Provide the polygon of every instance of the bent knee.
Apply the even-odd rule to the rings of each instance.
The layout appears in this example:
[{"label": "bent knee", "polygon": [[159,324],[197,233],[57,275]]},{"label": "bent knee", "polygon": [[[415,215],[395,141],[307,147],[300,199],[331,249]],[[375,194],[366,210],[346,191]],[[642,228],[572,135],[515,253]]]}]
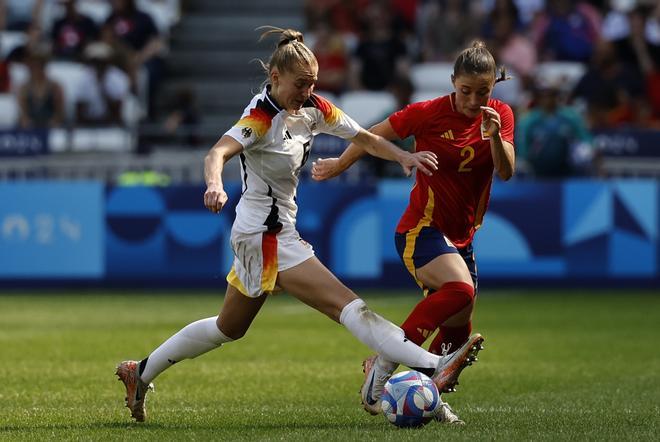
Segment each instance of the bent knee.
[{"label": "bent knee", "polygon": [[227,337],[234,341],[244,337],[247,332],[248,328],[244,327],[236,326],[234,325],[221,323],[220,318],[216,319],[216,325],[219,331]]}]

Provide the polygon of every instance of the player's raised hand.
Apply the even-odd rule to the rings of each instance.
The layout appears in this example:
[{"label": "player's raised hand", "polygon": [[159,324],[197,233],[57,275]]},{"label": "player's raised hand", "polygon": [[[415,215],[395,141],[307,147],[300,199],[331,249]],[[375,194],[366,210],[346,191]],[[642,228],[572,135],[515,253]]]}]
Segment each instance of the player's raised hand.
[{"label": "player's raised hand", "polygon": [[501,122],[499,113],[494,109],[490,107],[486,106],[481,106],[480,108],[482,112],[482,124],[486,132],[490,136],[494,136],[498,135],[501,127]]},{"label": "player's raised hand", "polygon": [[434,171],[438,169],[438,163],[436,154],[429,151],[423,151],[407,154],[400,163],[406,176],[411,176],[413,168],[416,168],[425,174],[431,176]]},{"label": "player's raised hand", "polygon": [[312,178],[317,181],[321,181],[325,180],[330,179],[338,175],[342,172],[341,168],[339,166],[339,158],[320,158],[312,163]]},{"label": "player's raised hand", "polygon": [[210,184],[204,194],[204,203],[207,208],[211,211],[215,213],[219,213],[221,211],[228,199],[228,197],[224,190],[222,186],[217,184]]}]

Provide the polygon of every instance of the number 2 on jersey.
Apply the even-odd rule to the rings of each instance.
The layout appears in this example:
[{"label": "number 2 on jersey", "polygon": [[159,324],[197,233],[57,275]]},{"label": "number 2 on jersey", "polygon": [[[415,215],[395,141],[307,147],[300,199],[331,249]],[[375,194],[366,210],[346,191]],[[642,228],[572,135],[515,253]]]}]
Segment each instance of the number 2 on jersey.
[{"label": "number 2 on jersey", "polygon": [[461,157],[465,157],[465,159],[460,163],[458,171],[461,172],[468,172],[472,171],[472,168],[466,166],[474,159],[475,153],[474,148],[468,145],[463,148],[460,153]]}]

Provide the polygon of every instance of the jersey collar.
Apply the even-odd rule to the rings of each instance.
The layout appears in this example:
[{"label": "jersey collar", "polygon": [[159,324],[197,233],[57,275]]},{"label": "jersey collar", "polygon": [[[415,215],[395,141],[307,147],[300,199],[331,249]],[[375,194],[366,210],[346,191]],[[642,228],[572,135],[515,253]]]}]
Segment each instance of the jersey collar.
[{"label": "jersey collar", "polygon": [[267,84],[264,91],[264,95],[266,99],[265,101],[278,113],[282,111],[283,110],[281,106],[280,106],[272,95],[271,92],[271,85]]}]

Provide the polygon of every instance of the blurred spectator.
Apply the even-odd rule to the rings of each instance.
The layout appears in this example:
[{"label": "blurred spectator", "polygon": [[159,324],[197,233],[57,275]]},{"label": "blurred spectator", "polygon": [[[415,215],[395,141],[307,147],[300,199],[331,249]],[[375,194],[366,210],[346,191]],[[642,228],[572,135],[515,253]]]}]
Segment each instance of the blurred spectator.
[{"label": "blurred spectator", "polygon": [[76,0],[59,0],[59,3],[63,5],[65,9],[65,15],[54,23],[51,34],[53,45],[53,56],[60,58],[74,60],[78,60],[82,59],[82,52],[85,46],[92,41],[98,38],[99,34],[99,30],[92,19],[78,12],[76,6]]},{"label": "blurred spectator", "polygon": [[622,61],[637,66],[643,71],[648,69],[648,64],[660,59],[660,2],[656,7],[640,6],[623,11],[613,11],[607,15],[604,25],[604,38],[612,42],[616,47],[617,52]]},{"label": "blurred spectator", "polygon": [[199,127],[201,119],[196,96],[192,88],[188,87],[183,87],[176,92],[174,98],[168,107],[169,113],[164,123],[165,132],[170,136],[179,136],[183,137],[187,145],[195,147],[200,145]]},{"label": "blurred spectator", "polygon": [[660,2],[654,7],[648,7],[642,6],[636,9],[630,16],[631,32],[629,41],[634,53],[638,68],[645,82],[648,108],[647,114],[642,117],[645,123],[651,120],[660,121]]},{"label": "blurred spectator", "polygon": [[79,124],[89,126],[123,125],[121,114],[123,101],[128,98],[130,90],[130,84],[128,76],[121,70],[112,64],[113,50],[109,45],[101,42],[95,42],[87,46],[84,52],[84,57],[89,67],[79,88],[79,100],[77,104],[77,120]]},{"label": "blurred spectator", "polygon": [[409,61],[405,44],[400,40],[393,30],[393,18],[389,10],[379,3],[375,3],[370,5],[366,12],[365,19],[365,33],[361,38],[352,60],[351,75],[351,81],[354,89],[384,90],[396,74],[407,73],[409,66]]},{"label": "blurred spectator", "polygon": [[660,3],[654,6],[640,5],[636,7],[612,12],[608,16],[606,22],[606,34],[616,48],[618,59],[632,68],[637,70],[639,75],[644,81],[646,91],[645,96],[649,99],[645,102],[646,108],[640,110],[638,119],[645,122],[660,119]]},{"label": "blurred spectator", "polygon": [[525,28],[529,26],[533,21],[536,16],[542,11],[545,5],[546,0],[515,0],[515,2],[519,12],[519,18],[520,22]]},{"label": "blurred spectator", "polygon": [[421,2],[417,0],[390,0],[391,7],[395,16],[398,17],[402,29],[407,32],[414,32],[416,26],[417,12]]},{"label": "blurred spectator", "polygon": [[494,37],[495,29],[495,23],[501,19],[506,18],[511,22],[511,26],[514,31],[520,31],[523,27],[520,17],[520,13],[514,0],[494,0],[492,9],[488,15],[481,28],[481,37],[487,39],[491,39]]},{"label": "blurred spectator", "polygon": [[305,0],[304,8],[308,29],[316,31],[319,24],[325,21],[329,21],[334,29],[341,33],[350,33],[356,35],[360,33],[362,25],[360,19],[364,14],[371,0]]},{"label": "blurred spectator", "polygon": [[428,62],[453,60],[456,53],[464,47],[467,41],[475,36],[478,28],[478,24],[469,13],[468,3],[461,0],[431,0],[421,7],[420,18],[418,22],[418,32],[421,37],[421,55],[422,61]]},{"label": "blurred spectator", "polygon": [[46,67],[49,60],[49,53],[44,49],[32,51],[27,58],[27,63],[29,71],[29,80],[21,86],[17,93],[17,100],[20,112],[19,126],[24,129],[60,127],[64,121],[64,96],[62,88],[59,84],[48,78],[46,72]]},{"label": "blurred spectator", "polygon": [[32,52],[37,52],[47,44],[43,39],[42,30],[38,23],[31,23],[27,29],[27,38],[24,43],[13,48],[7,56],[7,61],[10,63],[21,63],[26,64],[28,60],[29,56]]},{"label": "blurred spectator", "polygon": [[642,79],[637,71],[621,61],[618,57],[614,46],[611,42],[601,41],[596,47],[592,60],[585,75],[580,79],[573,92],[572,98],[582,100],[586,103],[589,121],[591,128],[609,127],[625,123],[631,123],[637,120],[637,112],[644,100],[643,97],[644,91]]},{"label": "blurred spectator", "polygon": [[567,177],[582,173],[589,173],[592,158],[591,137],[581,116],[571,108],[561,105],[560,85],[548,84],[540,84],[536,92],[536,105],[527,113],[521,117],[516,132],[516,149],[519,156],[526,161],[534,176],[544,178],[552,178]]},{"label": "blurred spectator", "polygon": [[347,83],[349,68],[349,58],[346,46],[343,37],[333,29],[331,23],[327,21],[322,21],[318,23],[315,34],[316,38],[312,49],[317,59],[319,68],[318,79],[316,86],[318,90],[331,92],[339,96],[344,90]]},{"label": "blurred spectator", "polygon": [[[515,6],[518,14],[516,22],[522,26],[522,28],[527,28],[533,21],[537,15],[544,9],[547,0],[514,0],[511,2],[507,0],[503,2],[498,0],[472,0],[477,3],[476,12],[480,15],[488,15],[497,9],[504,10],[510,9],[510,5],[512,2]],[[505,4],[509,2],[509,6]]]},{"label": "blurred spectator", "polygon": [[8,62],[4,58],[0,58],[0,93],[8,93],[10,90],[11,83],[10,79],[9,66]]},{"label": "blurred spectator", "polygon": [[597,21],[597,11],[593,7],[582,2],[572,2],[568,0],[548,0],[545,14],[540,17],[534,27],[534,32],[541,60],[554,60],[587,62],[591,57],[595,43],[599,38],[600,25]]},{"label": "blurred spectator", "polygon": [[494,57],[501,63],[514,70],[516,74],[522,77],[523,84],[527,86],[529,85],[537,63],[537,54],[536,49],[530,39],[523,35],[518,31],[517,16],[517,11],[513,5],[513,9],[509,12],[504,12],[496,13],[497,8],[491,14],[488,21],[491,27],[489,45],[492,48]]},{"label": "blurred spectator", "polygon": [[162,76],[164,65],[161,57],[165,48],[165,44],[158,31],[151,17],[137,8],[134,0],[112,0],[112,13],[105,22],[103,36],[104,41],[126,55],[128,63],[126,67],[135,88],[137,88],[138,82],[138,74],[141,68],[145,68],[148,76],[148,95],[149,115],[154,116],[153,109],[155,101],[155,95]]}]

